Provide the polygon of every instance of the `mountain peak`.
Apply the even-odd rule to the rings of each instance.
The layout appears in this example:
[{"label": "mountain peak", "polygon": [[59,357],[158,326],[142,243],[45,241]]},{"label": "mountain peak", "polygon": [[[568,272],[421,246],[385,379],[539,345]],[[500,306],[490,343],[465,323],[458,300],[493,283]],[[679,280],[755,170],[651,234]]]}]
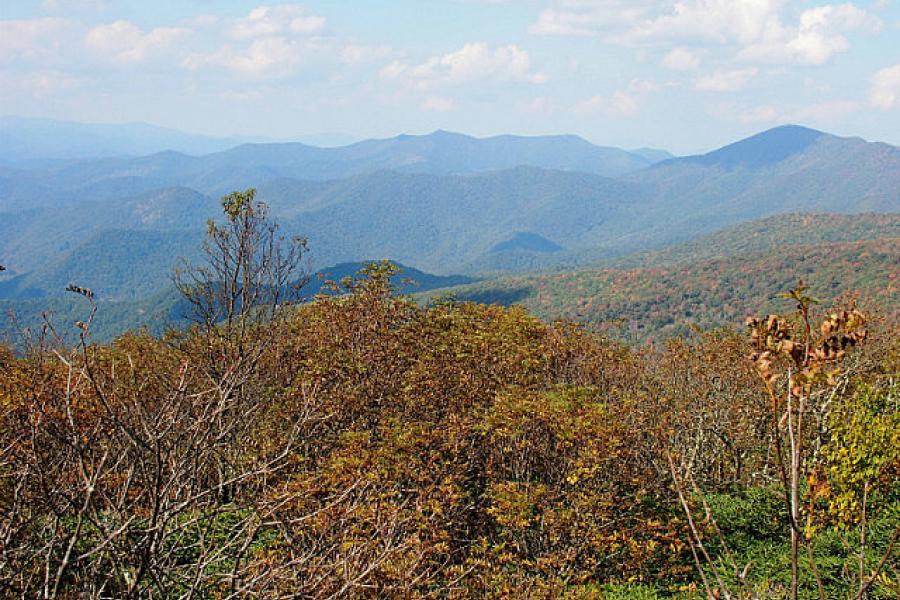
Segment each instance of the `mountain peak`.
[{"label": "mountain peak", "polygon": [[706,154],[687,158],[691,162],[695,162],[708,165],[716,165],[732,168],[741,166],[751,168],[761,168],[779,163],[807,149],[823,137],[830,134],[798,125],[785,125],[770,129]]},{"label": "mountain peak", "polygon": [[423,137],[438,139],[470,139],[470,136],[461,133],[449,131],[447,130],[439,129]]}]

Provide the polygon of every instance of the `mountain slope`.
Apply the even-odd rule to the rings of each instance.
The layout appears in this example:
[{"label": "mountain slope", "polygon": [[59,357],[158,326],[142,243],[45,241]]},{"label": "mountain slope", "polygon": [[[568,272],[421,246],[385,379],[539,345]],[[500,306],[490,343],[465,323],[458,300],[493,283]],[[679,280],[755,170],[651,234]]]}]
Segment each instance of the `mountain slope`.
[{"label": "mountain slope", "polygon": [[787,126],[773,129],[705,155],[672,159],[627,176],[626,180],[653,187],[652,200],[637,219],[655,238],[675,241],[751,219],[788,212],[832,212],[843,213],[900,211],[900,149],[886,144],[872,143],[856,138],[842,138],[796,126]]},{"label": "mountain slope", "polygon": [[653,251],[644,252],[609,261],[603,265],[618,268],[630,268],[646,266],[662,266],[714,258],[720,258],[755,252],[776,252],[788,246],[872,240],[887,238],[900,238],[900,213],[877,214],[871,213],[849,215],[829,214],[790,213],[778,215],[744,223],[702,236],[688,242]]},{"label": "mountain slope", "polygon": [[827,303],[851,291],[861,291],[867,300],[879,302],[887,312],[897,311],[900,280],[900,238],[862,241],[786,247],[780,250],[747,254],[675,265],[637,269],[597,269],[487,280],[475,284],[438,290],[434,295],[479,302],[522,305],[544,319],[569,319],[611,328],[613,332],[635,341],[651,337],[662,337],[685,332],[690,325],[708,328],[730,324],[737,327],[750,312],[784,308],[784,303],[777,295],[792,287],[800,277],[809,283],[812,294]]},{"label": "mountain slope", "polygon": [[641,187],[589,174],[521,168],[473,176],[440,176],[383,172],[338,183],[315,201],[323,207],[298,215],[288,223],[291,230],[306,232],[316,257],[327,262],[338,262],[373,256],[389,256],[432,272],[443,273],[455,271],[521,232],[535,234],[561,247],[591,247],[609,231],[617,231],[628,224],[628,215],[642,199]]},{"label": "mountain slope", "polygon": [[90,289],[106,300],[134,300],[149,297],[168,285],[179,258],[195,260],[199,257],[199,248],[202,238],[202,231],[116,230],[103,230],[92,236],[61,259],[10,280],[0,283],[0,298],[23,299],[62,295],[66,287],[73,283]]},{"label": "mountain slope", "polygon": [[471,285],[437,291],[464,299],[505,304],[521,303],[545,318],[568,318],[594,323],[610,323],[621,317],[629,320],[631,337],[673,333],[674,324],[693,322],[705,327],[730,323],[735,325],[754,304],[772,308],[775,296],[802,276],[824,300],[861,288],[866,296],[884,301],[888,310],[898,311],[897,288],[900,284],[900,213],[851,215],[829,214],[787,214],[748,222],[660,250],[635,254],[592,268],[537,275],[489,278]]},{"label": "mountain slope", "polygon": [[[107,263],[104,253],[115,251],[116,245],[128,236],[120,236],[114,241],[103,241],[102,236],[104,231],[165,231],[172,235],[189,237],[195,247],[201,242],[207,219],[221,213],[218,202],[187,188],[167,188],[147,192],[117,200],[97,200],[55,208],[41,208],[23,212],[0,214],[0,255],[10,268],[19,273],[46,270],[64,261],[78,248],[87,243],[93,243],[97,252],[83,256],[86,265],[94,262]],[[120,257],[129,261],[116,267],[122,269],[139,269],[146,253],[137,245],[133,254],[119,253]],[[177,256],[173,247],[170,258]]]},{"label": "mountain slope", "polygon": [[827,135],[820,131],[798,126],[789,125],[773,128],[703,155],[686,157],[673,162],[695,163],[710,166],[759,168],[774,165],[803,152]]},{"label": "mountain slope", "polygon": [[[185,327],[190,308],[172,286],[165,286],[159,291],[143,294],[129,294],[130,290],[117,288],[123,280],[117,272],[105,272],[102,268],[79,270],[70,274],[72,279],[65,279],[62,268],[52,272],[57,278],[58,292],[71,282],[94,291],[99,307],[92,330],[95,341],[107,341],[127,331],[144,328],[156,334],[162,334],[168,327]],[[20,347],[22,330],[41,331],[45,313],[61,335],[66,335],[69,341],[77,339],[76,320],[85,320],[90,308],[84,298],[70,293],[63,295],[57,293],[45,294],[41,289],[30,295],[22,293],[16,298],[8,296],[2,292],[4,285],[17,283],[13,282],[0,282],[0,341],[8,341]],[[463,276],[437,276],[394,262],[400,271],[391,279],[398,293],[406,294],[426,292],[433,289],[471,283],[476,280]],[[364,262],[338,264],[311,274],[308,284],[301,289],[302,300],[311,299],[318,294],[330,295],[336,292],[326,285],[330,282],[339,284],[346,278],[357,279]],[[156,239],[165,242],[165,235],[158,232],[143,232],[133,244]],[[155,269],[167,280],[170,273],[165,265],[149,265]],[[138,283],[138,291],[146,292]]]}]

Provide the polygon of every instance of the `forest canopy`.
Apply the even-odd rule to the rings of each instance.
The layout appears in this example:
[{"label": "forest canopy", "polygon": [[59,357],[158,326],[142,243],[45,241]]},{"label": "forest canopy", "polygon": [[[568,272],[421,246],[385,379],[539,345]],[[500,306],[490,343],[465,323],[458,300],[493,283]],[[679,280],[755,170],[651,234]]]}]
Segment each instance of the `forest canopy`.
[{"label": "forest canopy", "polygon": [[[782,300],[782,312],[750,319],[746,331],[727,328],[676,338],[661,346],[631,347],[568,322],[543,322],[522,309],[443,300],[424,307],[393,292],[390,263],[372,263],[339,293],[299,305],[253,306],[237,301],[225,312],[161,336],[134,331],[109,344],[91,343],[91,324],[97,305],[90,290],[72,287],[85,308],[77,348],[54,344],[49,330],[22,355],[0,348],[0,589],[9,597],[224,598],[251,597],[644,598],[667,597],[894,598],[900,589],[896,562],[900,512],[899,335],[888,310],[818,305],[801,284]],[[229,294],[248,297],[248,288],[225,288],[206,277],[201,316],[214,313]],[[225,267],[260,274],[258,292],[271,294],[256,258],[268,256],[250,243],[246,262]],[[252,197],[210,235],[231,243],[226,228],[252,219]]]}]

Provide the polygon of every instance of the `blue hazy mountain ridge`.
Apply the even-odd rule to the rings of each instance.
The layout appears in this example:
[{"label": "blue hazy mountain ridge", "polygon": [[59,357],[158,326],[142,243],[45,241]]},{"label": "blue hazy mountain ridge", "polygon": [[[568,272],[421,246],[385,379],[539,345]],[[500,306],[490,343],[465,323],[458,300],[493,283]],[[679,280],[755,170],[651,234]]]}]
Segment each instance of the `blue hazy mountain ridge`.
[{"label": "blue hazy mountain ridge", "polygon": [[175,150],[189,154],[204,154],[228,149],[248,140],[234,137],[220,138],[186,133],[177,130],[140,123],[112,124],[94,124],[38,118],[0,117],[0,138],[4,139],[0,150],[0,163],[13,164],[26,164],[31,161],[64,160],[109,156],[144,155],[165,150]]},{"label": "blue hazy mountain ridge", "polygon": [[617,179],[642,186],[642,197],[633,206],[627,223],[609,224],[604,229],[605,236],[590,245],[571,245],[560,239],[550,238],[566,247],[565,251],[552,254],[522,251],[483,255],[463,267],[463,272],[486,273],[571,268],[605,261],[637,252],[662,248],[737,224],[777,214],[794,212],[821,213],[900,212],[900,149],[887,144],[867,142],[859,138],[844,138],[799,126],[784,126],[769,130],[706,154],[670,159]]},{"label": "blue hazy mountain ridge", "polygon": [[[559,238],[578,244],[595,234],[594,229],[608,219],[624,220],[629,202],[640,197],[640,186],[584,173],[553,171],[522,167],[514,169],[469,176],[443,176],[385,171],[325,183],[278,179],[259,185],[259,198],[268,203],[287,232],[308,236],[318,267],[373,256],[385,257],[446,274],[517,232],[533,230],[551,240]],[[215,195],[204,195],[189,188],[169,188],[146,192],[119,200],[89,200],[7,214],[0,224],[0,250],[8,267],[23,274],[73,250],[79,243],[105,229],[182,229],[200,243],[206,219],[217,216],[219,209]]]},{"label": "blue hazy mountain ridge", "polygon": [[655,164],[663,161],[675,158],[674,155],[666,150],[651,148],[640,148],[629,150],[630,153],[640,156]]},{"label": "blue hazy mountain ridge", "polygon": [[[41,167],[0,169],[0,259],[18,279],[0,290],[0,296],[59,290],[58,283],[70,277],[90,287],[91,282],[76,276],[90,265],[115,261],[115,282],[95,268],[92,273],[115,298],[129,298],[169,281],[166,275],[179,254],[200,245],[206,220],[219,214],[218,197],[232,190],[255,186],[287,233],[309,237],[314,267],[383,256],[437,274],[516,271],[577,266],[683,241],[741,222],[786,212],[900,212],[900,148],[791,126],[773,129],[704,155],[671,159],[611,178],[585,171],[605,154],[576,136],[472,138],[446,132],[363,142],[343,148],[324,149],[298,144],[251,144],[196,158],[170,151],[142,157],[77,160]],[[520,235],[542,239],[553,252],[521,242],[503,246]],[[505,168],[511,163],[529,160],[548,164]],[[318,179],[329,173],[352,173],[335,179]]]},{"label": "blue hazy mountain ridge", "polygon": [[[204,193],[217,194],[283,177],[311,180],[333,180],[384,170],[436,174],[474,174],[522,166],[592,173],[607,176],[617,176],[652,165],[653,160],[620,149],[596,146],[576,136],[549,136],[537,137],[503,136],[480,138],[440,131],[424,136],[405,135],[383,140],[369,140],[343,147],[323,148],[297,143],[244,144],[225,151],[195,157],[170,150],[139,157],[114,157],[67,161],[37,168],[0,169],[0,177],[14,178],[45,187],[50,193],[75,189],[89,190],[102,182],[121,182],[120,191],[127,185],[135,193],[159,187],[186,186]],[[45,203],[53,204],[65,200],[51,196]]]},{"label": "blue hazy mountain ridge", "polygon": [[[900,148],[886,144],[868,142],[859,138],[844,138],[797,126],[786,126],[773,129],[707,154],[664,161],[640,172],[626,175],[622,179],[654,188],[646,207],[648,212],[637,220],[647,235],[660,236],[670,242],[683,241],[696,234],[707,233],[733,224],[783,212],[831,212],[844,213],[900,211]],[[655,222],[660,215],[666,219]]]},{"label": "blue hazy mountain ridge", "polygon": [[798,126],[783,126],[747,138],[706,154],[684,158],[684,162],[692,162],[707,165],[718,165],[732,168],[742,166],[753,168],[760,168],[776,164],[804,151],[827,134],[820,131]]}]

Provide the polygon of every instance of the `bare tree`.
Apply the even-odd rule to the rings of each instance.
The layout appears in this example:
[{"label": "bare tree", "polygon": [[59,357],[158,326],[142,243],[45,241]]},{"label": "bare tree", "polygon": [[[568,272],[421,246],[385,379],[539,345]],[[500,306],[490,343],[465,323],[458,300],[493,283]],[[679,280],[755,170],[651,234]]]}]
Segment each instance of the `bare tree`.
[{"label": "bare tree", "polygon": [[[316,419],[317,401],[314,390],[292,391],[286,401],[290,373],[257,365],[280,365],[279,349],[269,341],[281,330],[275,321],[296,297],[306,278],[300,267],[306,247],[302,238],[284,239],[263,204],[254,203],[254,190],[228,195],[223,201],[227,221],[223,226],[210,222],[204,249],[209,265],[179,270],[175,277],[180,291],[191,304],[200,335],[179,336],[172,344],[143,335],[127,336],[110,348],[91,344],[91,330],[98,307],[91,289],[71,285],[66,289],[89,302],[89,316],[75,323],[80,333],[77,348],[41,343],[19,367],[14,400],[2,405],[0,463],[0,597],[146,598],[215,596],[224,598],[245,596],[248,590],[265,586],[267,576],[249,562],[262,531],[274,535],[278,505],[260,492],[280,479],[300,439]],[[45,330],[56,335],[48,317]]]},{"label": "bare tree", "polygon": [[[221,199],[226,221],[220,224],[210,219],[202,251],[206,260],[202,265],[191,265],[184,260],[176,269],[174,279],[176,287],[191,308],[188,317],[202,329],[212,350],[221,358],[231,359],[231,363],[255,364],[266,341],[259,337],[259,325],[273,321],[283,314],[285,308],[297,302],[302,288],[309,280],[308,270],[303,267],[308,245],[304,237],[286,237],[276,222],[270,218],[267,204],[255,201],[256,190],[251,188],[243,192],[234,192]],[[259,343],[250,344],[251,337]]]}]

